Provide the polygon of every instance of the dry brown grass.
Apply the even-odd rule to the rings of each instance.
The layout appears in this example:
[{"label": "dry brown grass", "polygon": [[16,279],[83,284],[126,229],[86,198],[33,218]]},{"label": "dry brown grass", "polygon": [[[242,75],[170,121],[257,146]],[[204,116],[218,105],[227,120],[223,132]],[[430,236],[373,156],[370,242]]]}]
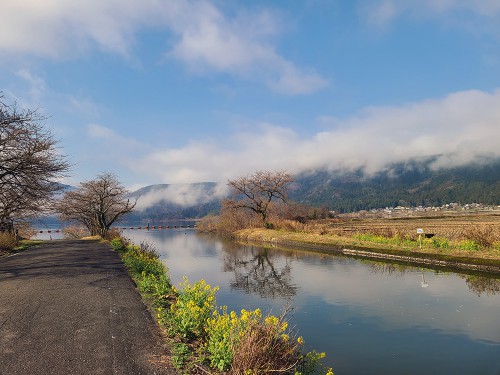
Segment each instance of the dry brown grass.
[{"label": "dry brown grass", "polygon": [[106,235],[105,239],[110,241],[114,239],[114,238],[118,238],[121,237],[121,233],[119,229],[117,228],[113,228],[109,229]]},{"label": "dry brown grass", "polygon": [[80,239],[86,237],[90,235],[89,231],[85,228],[80,226],[69,226],[62,229],[62,237],[65,239]]},{"label": "dry brown grass", "polygon": [[296,367],[300,360],[300,352],[297,340],[287,337],[282,337],[279,333],[276,326],[267,324],[260,324],[256,322],[251,324],[239,343],[233,358],[233,364],[231,370],[231,374],[240,375],[244,375],[248,374],[250,369],[252,375],[261,375],[273,373],[282,374],[286,374]]},{"label": "dry brown grass", "polygon": [[223,202],[223,205],[219,216],[208,216],[204,218],[197,223],[197,229],[202,232],[216,232],[223,235],[231,235],[240,229],[262,227],[262,221],[255,214],[248,210],[239,209],[235,208],[230,205]]},{"label": "dry brown grass", "polygon": [[495,243],[500,241],[500,227],[490,224],[486,224],[480,225],[477,224],[466,227],[462,232],[462,236],[466,239],[471,240],[478,244],[482,247],[492,247]]},{"label": "dry brown grass", "polygon": [[397,219],[386,219],[382,218],[374,219],[336,219],[316,221],[308,223],[304,228],[304,232],[311,233],[325,234],[350,237],[354,234],[368,234],[380,235],[388,238],[397,236],[401,238],[410,238],[414,239],[418,237],[416,229],[421,228],[426,233],[452,240],[477,240],[480,246],[491,247],[493,243],[500,240],[500,215],[493,215],[480,214],[476,215],[466,215],[439,217],[428,217]]},{"label": "dry brown grass", "polygon": [[0,251],[10,252],[11,251],[16,247],[18,243],[14,235],[11,234],[7,232],[0,232]]}]

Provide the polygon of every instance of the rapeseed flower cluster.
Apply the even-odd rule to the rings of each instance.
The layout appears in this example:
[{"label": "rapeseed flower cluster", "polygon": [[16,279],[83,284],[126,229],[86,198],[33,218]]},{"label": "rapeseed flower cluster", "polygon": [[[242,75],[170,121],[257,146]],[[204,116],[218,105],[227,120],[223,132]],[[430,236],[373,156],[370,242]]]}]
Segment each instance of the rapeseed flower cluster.
[{"label": "rapeseed flower cluster", "polygon": [[205,346],[209,356],[211,366],[217,368],[222,371],[229,369],[232,364],[234,352],[240,341],[246,333],[249,326],[253,324],[258,324],[262,318],[262,314],[260,308],[252,311],[242,309],[240,315],[233,311],[228,314],[226,306],[222,306],[220,312],[217,310],[213,311],[212,317],[207,320],[206,333],[207,331],[207,342]]},{"label": "rapeseed flower cluster", "polygon": [[202,279],[198,282],[190,285],[187,278],[184,276],[184,282],[179,286],[177,298],[176,302],[171,305],[170,310],[177,332],[186,338],[202,337],[205,332],[206,321],[210,317],[215,306],[215,297],[218,287],[213,288]]}]

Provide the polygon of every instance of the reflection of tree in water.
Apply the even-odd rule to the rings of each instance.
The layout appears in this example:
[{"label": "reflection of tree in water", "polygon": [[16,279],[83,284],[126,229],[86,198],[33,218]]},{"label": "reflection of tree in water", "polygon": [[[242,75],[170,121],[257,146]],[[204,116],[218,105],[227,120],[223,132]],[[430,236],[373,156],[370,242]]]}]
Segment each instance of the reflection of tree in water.
[{"label": "reflection of tree in water", "polygon": [[485,292],[488,296],[494,295],[500,292],[500,279],[491,278],[483,276],[473,275],[459,275],[465,279],[466,283],[470,290],[477,294],[479,296]]},{"label": "reflection of tree in water", "polygon": [[251,293],[258,294],[263,297],[279,298],[288,297],[295,295],[298,287],[292,283],[291,272],[291,268],[289,262],[289,258],[285,256],[285,265],[279,265],[273,257],[276,251],[263,248],[248,247],[243,249],[239,246],[224,246],[225,253],[224,262],[224,272],[234,272],[234,279],[230,284],[233,289],[241,290],[247,293]]}]

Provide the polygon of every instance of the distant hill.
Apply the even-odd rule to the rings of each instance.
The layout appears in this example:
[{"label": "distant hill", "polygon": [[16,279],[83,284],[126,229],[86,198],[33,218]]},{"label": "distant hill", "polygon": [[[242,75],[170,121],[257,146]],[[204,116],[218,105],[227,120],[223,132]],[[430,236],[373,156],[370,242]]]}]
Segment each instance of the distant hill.
[{"label": "distant hill", "polygon": [[296,182],[290,195],[291,199],[305,204],[327,207],[331,210],[342,212],[350,212],[375,208],[402,206],[439,206],[446,203],[479,203],[496,205],[500,204],[500,159],[491,160],[487,163],[475,164],[447,169],[432,170],[432,158],[424,162],[412,162],[400,163],[392,165],[384,171],[371,176],[366,176],[360,171],[344,173],[320,171],[296,176]]},{"label": "distant hill", "polygon": [[225,187],[215,183],[211,182],[200,182],[202,183],[184,184],[160,184],[147,186],[140,189],[129,194],[129,198],[133,200],[137,200],[137,205],[133,212],[126,216],[126,221],[142,221],[147,220],[159,224],[168,220],[191,219],[200,218],[210,213],[218,213],[220,206],[220,201],[225,195]]},{"label": "distant hill", "polygon": [[[398,163],[390,166],[383,171],[367,177],[362,171],[346,173],[319,171],[295,176],[295,181],[289,195],[291,200],[314,206],[323,207],[340,212],[351,212],[376,208],[403,206],[440,206],[447,203],[478,203],[500,205],[500,159],[495,159],[483,164],[472,164],[455,168],[434,170],[431,167],[433,158],[425,161]],[[131,199],[138,199],[137,209],[126,218],[131,221],[147,220],[158,223],[169,220],[200,218],[210,213],[217,213],[220,207],[220,200],[226,196],[225,185],[211,182],[173,185],[163,184],[147,186],[130,194]]]}]

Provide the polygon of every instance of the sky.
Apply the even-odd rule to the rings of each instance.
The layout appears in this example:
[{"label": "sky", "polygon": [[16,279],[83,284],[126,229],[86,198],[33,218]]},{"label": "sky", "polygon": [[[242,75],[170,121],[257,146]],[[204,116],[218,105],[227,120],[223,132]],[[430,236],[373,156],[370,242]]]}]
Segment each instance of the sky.
[{"label": "sky", "polygon": [[59,150],[73,166],[64,182],[75,185],[102,172],[113,172],[130,191],[151,184],[177,184],[209,181],[220,182],[256,171],[285,169],[293,174],[318,169],[337,170],[364,169],[367,174],[379,171],[394,162],[440,154],[434,168],[455,166],[500,155],[500,0],[287,0],[277,1],[105,0],[0,0],[0,89],[5,101],[21,108],[36,108],[47,117],[44,123],[58,141]]}]

